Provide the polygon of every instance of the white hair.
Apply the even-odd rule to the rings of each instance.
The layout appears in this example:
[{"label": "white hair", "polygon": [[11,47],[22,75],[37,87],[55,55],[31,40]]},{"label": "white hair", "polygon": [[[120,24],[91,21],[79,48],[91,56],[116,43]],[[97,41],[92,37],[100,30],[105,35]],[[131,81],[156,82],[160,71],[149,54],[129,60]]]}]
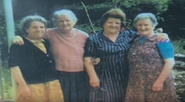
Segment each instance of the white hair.
[{"label": "white hair", "polygon": [[70,10],[66,9],[61,9],[63,10],[59,10],[54,12],[52,20],[54,21],[58,18],[57,17],[64,15],[64,16],[68,16],[75,22],[77,22],[77,18],[75,14]]},{"label": "white hair", "polygon": [[142,13],[138,14],[135,18],[133,22],[133,24],[136,28],[136,25],[139,20],[143,20],[150,19],[150,20],[152,23],[152,24],[154,27],[158,25],[157,19],[154,14],[150,13]]}]

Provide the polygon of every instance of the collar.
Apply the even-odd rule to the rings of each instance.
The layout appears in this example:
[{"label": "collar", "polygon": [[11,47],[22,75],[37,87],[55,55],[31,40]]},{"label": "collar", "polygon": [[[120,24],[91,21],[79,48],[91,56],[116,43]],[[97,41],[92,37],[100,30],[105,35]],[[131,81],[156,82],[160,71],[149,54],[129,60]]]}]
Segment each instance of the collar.
[{"label": "collar", "polygon": [[45,42],[45,40],[43,39],[37,40],[33,40],[26,37],[26,39],[33,43],[41,42]]},{"label": "collar", "polygon": [[[150,37],[145,38],[150,41],[152,41],[150,42],[156,41],[157,37],[157,35],[154,35]],[[144,37],[141,36],[137,38],[134,40],[134,41],[138,39],[142,39]]]}]

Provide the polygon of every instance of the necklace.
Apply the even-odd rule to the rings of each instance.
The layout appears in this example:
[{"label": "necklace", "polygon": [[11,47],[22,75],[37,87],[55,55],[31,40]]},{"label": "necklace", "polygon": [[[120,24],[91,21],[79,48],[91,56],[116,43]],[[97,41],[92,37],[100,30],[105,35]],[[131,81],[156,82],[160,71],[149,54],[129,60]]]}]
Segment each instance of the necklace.
[{"label": "necklace", "polygon": [[59,30],[62,36],[67,39],[73,39],[76,35],[75,30],[71,30],[73,31],[73,36],[72,37],[64,36],[66,35],[62,33],[61,30]]}]

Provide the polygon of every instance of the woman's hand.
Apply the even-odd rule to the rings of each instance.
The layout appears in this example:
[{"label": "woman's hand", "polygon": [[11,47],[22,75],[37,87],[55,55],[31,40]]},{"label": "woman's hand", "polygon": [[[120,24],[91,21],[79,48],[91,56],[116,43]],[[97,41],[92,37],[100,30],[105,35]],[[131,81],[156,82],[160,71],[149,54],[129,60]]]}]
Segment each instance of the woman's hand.
[{"label": "woman's hand", "polygon": [[161,91],[163,90],[164,84],[167,78],[168,78],[172,71],[173,66],[174,68],[175,62],[174,58],[168,58],[164,60],[165,63],[162,71],[157,79],[154,83],[152,89],[154,92]]},{"label": "woman's hand", "polygon": [[20,45],[24,45],[24,42],[21,36],[15,36],[12,42],[14,44]]},{"label": "woman's hand", "polygon": [[30,88],[26,85],[21,85],[23,86],[19,85],[19,89],[18,90],[21,96],[27,99],[29,99],[31,95],[31,93]]},{"label": "woman's hand", "polygon": [[161,28],[157,28],[154,32],[158,35],[158,39],[157,37],[158,42],[166,42],[164,41],[168,42],[170,40],[167,34],[165,33],[163,33],[163,29]]},{"label": "woman's hand", "polygon": [[163,85],[164,83],[157,80],[156,80],[153,85],[152,89],[154,92],[158,92],[163,90]]},{"label": "woman's hand", "polygon": [[99,79],[94,67],[93,63],[92,62],[93,57],[84,57],[84,64],[87,72],[90,80],[90,84],[93,88],[97,88],[100,87],[100,79]]},{"label": "woman's hand", "polygon": [[90,78],[90,84],[93,88],[97,88],[100,87],[100,81],[98,77],[99,76],[95,76],[92,78]]},{"label": "woman's hand", "polygon": [[165,33],[157,33],[158,37],[157,38],[158,42],[166,42],[164,41],[168,42],[170,40],[167,34]]},{"label": "woman's hand", "polygon": [[91,61],[92,65],[98,65],[100,62],[100,58],[92,58]]}]

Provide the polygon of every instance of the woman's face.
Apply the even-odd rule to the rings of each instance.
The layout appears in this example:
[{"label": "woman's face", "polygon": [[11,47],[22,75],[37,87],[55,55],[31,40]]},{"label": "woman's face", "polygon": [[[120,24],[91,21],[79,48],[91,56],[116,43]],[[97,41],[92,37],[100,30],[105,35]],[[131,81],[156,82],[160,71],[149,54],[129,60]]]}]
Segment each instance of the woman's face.
[{"label": "woman's face", "polygon": [[27,37],[31,39],[36,40],[41,39],[45,33],[46,29],[44,23],[37,21],[33,21],[32,23],[31,21],[30,27],[27,29],[26,30],[27,34],[28,33]]},{"label": "woman's face", "polygon": [[121,20],[117,18],[108,18],[103,27],[105,31],[106,32],[111,33],[115,33],[116,34],[120,31],[121,27]]},{"label": "woman's face", "polygon": [[152,24],[151,20],[150,19],[146,19],[144,20],[138,20],[136,24],[137,29],[141,36],[149,36],[153,35],[154,31],[154,27],[155,28]]},{"label": "woman's face", "polygon": [[74,28],[75,22],[70,18],[72,17],[61,15],[63,16],[58,16],[58,20],[57,18],[56,23],[59,29],[63,32],[69,31],[72,30],[73,26]]}]

